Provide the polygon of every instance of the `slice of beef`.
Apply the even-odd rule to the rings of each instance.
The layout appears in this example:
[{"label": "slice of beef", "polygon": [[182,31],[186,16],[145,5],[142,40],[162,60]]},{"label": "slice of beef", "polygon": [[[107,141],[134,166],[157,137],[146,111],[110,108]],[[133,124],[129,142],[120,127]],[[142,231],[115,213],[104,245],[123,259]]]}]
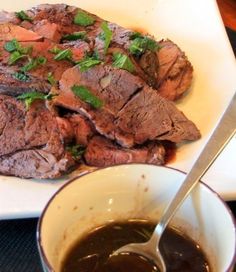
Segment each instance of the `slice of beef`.
[{"label": "slice of beef", "polygon": [[95,136],[90,140],[84,156],[87,164],[93,166],[101,167],[105,166],[109,166],[117,164],[128,163],[150,163],[154,164],[161,165],[165,163],[165,150],[161,143],[157,142],[150,143],[144,146],[129,149],[121,147],[120,146],[105,138],[100,136]]},{"label": "slice of beef", "polygon": [[32,103],[28,111],[26,109],[24,103],[12,97],[1,95],[0,98],[0,149],[0,170],[1,174],[20,176],[20,177],[51,178],[59,176],[71,167],[75,163],[71,156],[65,151],[63,136],[59,129],[56,117],[46,108],[44,101],[38,100]]},{"label": "slice of beef", "polygon": [[9,41],[13,39],[15,39],[19,41],[37,41],[42,40],[42,36],[41,36],[34,32],[30,30],[28,30],[20,26],[9,23],[3,23],[5,24],[0,24],[0,41]]},{"label": "slice of beef", "polygon": [[[99,133],[113,140],[115,140],[124,147],[131,147],[137,144],[141,144],[148,140],[160,139],[175,142],[180,142],[186,140],[197,140],[200,136],[199,131],[193,123],[187,119],[185,115],[177,109],[173,103],[163,98],[153,89],[149,87],[138,77],[124,70],[117,69],[108,65],[98,65],[85,72],[80,72],[78,67],[71,68],[64,73],[60,82],[60,90],[57,91],[59,95],[55,98],[55,104],[81,113],[91,120]],[[98,97],[104,102],[104,106],[100,109],[95,109],[74,95],[70,88],[74,85],[79,85],[86,86],[94,95]]]},{"label": "slice of beef", "polygon": [[[22,93],[25,87],[26,91],[38,90],[40,92],[48,93],[51,87],[47,80],[49,72],[51,72],[55,80],[60,80],[61,76],[65,70],[66,70],[74,65],[71,62],[66,60],[62,60],[58,61],[54,59],[55,55],[48,50],[54,48],[55,44],[49,41],[45,41],[41,42],[20,42],[21,47],[32,47],[33,49],[30,58],[45,57],[47,62],[42,65],[38,65],[26,73],[28,80],[25,81],[17,80],[14,76],[15,73],[20,71],[21,68],[29,62],[28,58],[23,58],[18,61],[11,66],[9,66],[8,61],[10,53],[4,50],[4,46],[5,42],[0,43],[0,48],[2,49],[2,53],[0,57],[0,84],[2,91],[7,91],[6,94],[10,94],[12,89],[12,95],[16,94]],[[78,51],[77,53],[77,59],[78,57]]]},{"label": "slice of beef", "polygon": [[[162,97],[155,91],[149,87],[145,86],[142,90],[133,97],[122,109],[117,116],[116,124],[121,130],[126,132],[134,138],[134,142],[140,144],[148,140],[152,140],[156,139],[163,140],[168,140],[177,143],[186,140],[195,140],[199,138],[200,134],[194,123],[187,119],[183,113],[177,109],[173,102],[167,100]],[[115,136],[119,138],[119,135]]]},{"label": "slice of beef", "polygon": [[160,95],[170,100],[175,100],[179,98],[182,94],[188,90],[191,84],[193,75],[193,69],[191,64],[188,60],[186,56],[183,51],[181,51],[179,47],[170,40],[162,41],[160,43],[161,48],[158,52],[159,65],[158,84],[157,89]]},{"label": "slice of beef", "polygon": [[16,66],[12,67],[7,67],[0,65],[0,94],[4,94],[12,96],[17,96],[23,93],[27,92],[31,92],[36,90],[42,93],[47,93],[49,92],[51,87],[49,83],[44,79],[40,79],[31,75],[29,75],[27,80],[25,81],[21,81],[15,78],[14,76],[19,69]]},{"label": "slice of beef", "polygon": [[87,146],[90,139],[95,133],[95,130],[93,126],[89,120],[83,116],[79,114],[71,114],[66,116],[67,119],[70,123],[73,128],[75,137],[75,140],[76,144],[81,144],[79,145]]}]

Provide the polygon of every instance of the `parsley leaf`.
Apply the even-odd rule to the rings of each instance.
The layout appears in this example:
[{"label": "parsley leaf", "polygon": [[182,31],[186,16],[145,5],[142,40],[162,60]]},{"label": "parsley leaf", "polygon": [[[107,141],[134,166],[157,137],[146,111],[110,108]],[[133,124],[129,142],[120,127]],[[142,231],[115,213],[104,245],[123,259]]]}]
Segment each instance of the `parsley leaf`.
[{"label": "parsley leaf", "polygon": [[31,23],[32,19],[33,18],[30,18],[23,10],[19,12],[15,12],[17,18],[21,19],[22,20],[30,21]]},{"label": "parsley leaf", "polygon": [[77,96],[83,101],[89,104],[93,107],[97,109],[101,108],[103,106],[103,102],[97,97],[93,94],[92,93],[88,88],[84,86],[79,86],[75,85],[71,88],[73,92],[76,96]]},{"label": "parsley leaf", "polygon": [[72,156],[74,160],[79,160],[85,151],[85,147],[81,145],[77,144],[78,145],[70,145],[66,147],[66,150],[71,153]]},{"label": "parsley leaf", "polygon": [[54,58],[54,60],[60,61],[61,60],[71,60],[72,58],[72,51],[70,49],[66,49],[64,50],[60,50],[60,52],[58,52]]},{"label": "parsley leaf", "polygon": [[92,57],[87,57],[81,60],[82,61],[77,62],[77,65],[75,66],[78,66],[81,72],[85,72],[86,71],[90,68],[101,63],[101,61]]},{"label": "parsley leaf", "polygon": [[53,48],[48,50],[50,52],[54,54],[57,54],[63,50],[55,46]]},{"label": "parsley leaf", "polygon": [[74,23],[81,26],[86,26],[93,25],[95,21],[95,19],[87,13],[85,11],[79,10],[74,18]]},{"label": "parsley leaf", "polygon": [[22,72],[14,72],[16,73],[12,74],[12,77],[20,81],[27,82],[31,81],[30,80],[30,77],[24,73]]},{"label": "parsley leaf", "polygon": [[40,56],[34,59],[30,59],[28,63],[21,68],[22,73],[23,72],[26,72],[31,70],[39,66],[40,65],[44,65],[47,61],[48,60],[44,57]]},{"label": "parsley leaf", "polygon": [[78,31],[80,32],[75,32],[70,34],[64,35],[62,38],[62,40],[67,40],[72,41],[80,39],[80,40],[84,40],[86,37],[86,31]]},{"label": "parsley leaf", "polygon": [[101,25],[101,28],[103,31],[100,36],[101,39],[104,40],[104,53],[106,54],[108,48],[112,39],[112,34],[113,34],[112,32],[108,26],[107,22],[104,21]]},{"label": "parsley leaf", "polygon": [[126,70],[132,73],[133,72],[135,71],[135,68],[132,62],[128,56],[124,54],[120,53],[114,53],[113,56],[113,66]]},{"label": "parsley leaf", "polygon": [[20,46],[19,42],[15,39],[14,39],[10,41],[9,41],[4,44],[4,49],[9,52],[12,52],[17,50],[21,47]]},{"label": "parsley leaf", "polygon": [[56,84],[57,82],[53,76],[52,72],[49,72],[47,78],[48,81],[52,86]]},{"label": "parsley leaf", "polygon": [[8,61],[9,65],[11,65],[20,59],[27,56],[28,55],[24,55],[17,51],[13,51],[15,52],[11,53]]},{"label": "parsley leaf", "polygon": [[149,50],[154,52],[159,49],[158,43],[154,40],[145,36],[137,36],[136,34],[136,36],[132,41],[129,47],[129,51],[134,55],[136,56],[140,56],[142,54],[147,50]]},{"label": "parsley leaf", "polygon": [[42,100],[50,100],[56,95],[50,94],[45,94],[35,91],[30,92],[24,93],[18,96],[17,97],[18,100],[24,100],[26,107],[27,111],[28,110],[30,106],[34,101],[39,99]]}]

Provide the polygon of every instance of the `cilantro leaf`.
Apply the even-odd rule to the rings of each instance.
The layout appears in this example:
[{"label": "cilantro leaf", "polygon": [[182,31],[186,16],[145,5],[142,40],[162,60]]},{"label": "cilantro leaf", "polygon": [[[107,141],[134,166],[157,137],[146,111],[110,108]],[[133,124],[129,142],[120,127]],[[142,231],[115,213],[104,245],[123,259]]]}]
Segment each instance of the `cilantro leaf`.
[{"label": "cilantro leaf", "polygon": [[24,93],[18,96],[17,97],[18,100],[24,100],[26,107],[27,111],[28,110],[30,106],[34,101],[39,99],[42,100],[50,100],[56,95],[50,94],[45,94],[35,91],[30,92]]},{"label": "cilantro leaf", "polygon": [[80,39],[80,40],[84,40],[86,37],[86,31],[78,31],[80,32],[75,32],[70,34],[64,35],[62,38],[62,40],[67,40],[72,41]]},{"label": "cilantro leaf", "polygon": [[106,54],[107,51],[109,46],[112,39],[112,34],[113,34],[111,30],[108,26],[107,22],[104,21],[101,25],[101,28],[103,31],[100,36],[101,39],[104,40],[104,53]]},{"label": "cilantro leaf", "polygon": [[135,68],[132,62],[128,56],[124,54],[120,53],[114,53],[113,56],[113,66],[126,70],[132,73],[133,72],[135,71]]},{"label": "cilantro leaf", "polygon": [[48,60],[44,57],[40,56],[39,57],[32,59],[30,59],[28,63],[21,68],[22,73],[23,72],[26,72],[36,68],[40,65],[44,65],[47,61]]},{"label": "cilantro leaf", "polygon": [[30,77],[24,73],[22,72],[14,72],[16,73],[12,74],[12,77],[20,81],[27,82],[31,81],[30,80]]},{"label": "cilantro leaf", "polygon": [[72,58],[72,51],[70,49],[66,49],[64,50],[60,50],[60,52],[58,52],[54,58],[54,60],[60,61],[61,60],[71,60]]},{"label": "cilantro leaf", "polygon": [[47,50],[50,52],[54,54],[57,54],[61,52],[63,50],[61,49],[56,46],[52,47],[54,48]]},{"label": "cilantro leaf", "polygon": [[79,67],[80,71],[83,72],[87,71],[90,68],[101,63],[101,61],[92,57],[87,57],[81,60],[82,61],[77,62],[77,65],[75,66]]},{"label": "cilantro leaf", "polygon": [[77,96],[83,101],[89,104],[93,107],[97,109],[101,108],[103,106],[103,102],[91,92],[88,88],[84,86],[79,86],[75,85],[71,88],[73,92],[76,96]]},{"label": "cilantro leaf", "polygon": [[95,20],[92,16],[85,12],[86,11],[79,10],[74,18],[74,23],[81,26],[86,26],[93,25],[95,21]]},{"label": "cilantro leaf", "polygon": [[15,12],[17,18],[21,19],[22,20],[30,21],[31,23],[32,19],[33,18],[31,18],[22,10],[19,12]]},{"label": "cilantro leaf", "polygon": [[24,57],[27,57],[27,55],[24,55],[17,51],[13,51],[15,52],[11,53],[8,61],[9,65],[11,65],[20,59]]},{"label": "cilantro leaf", "polygon": [[49,72],[47,78],[48,81],[52,86],[56,84],[57,82],[53,76],[52,72]]},{"label": "cilantro leaf", "polygon": [[15,39],[14,39],[10,41],[9,41],[4,44],[4,49],[9,52],[12,52],[17,50],[21,47],[20,46],[19,42]]},{"label": "cilantro leaf", "polygon": [[85,151],[85,147],[81,145],[77,144],[78,145],[70,145],[66,147],[66,150],[71,153],[72,156],[74,160],[79,160]]},{"label": "cilantro leaf", "polygon": [[154,40],[148,37],[144,36],[137,36],[136,34],[136,38],[133,39],[129,47],[129,51],[132,52],[130,53],[136,56],[140,56],[142,54],[147,50],[149,50],[154,52],[159,49],[158,43]]}]

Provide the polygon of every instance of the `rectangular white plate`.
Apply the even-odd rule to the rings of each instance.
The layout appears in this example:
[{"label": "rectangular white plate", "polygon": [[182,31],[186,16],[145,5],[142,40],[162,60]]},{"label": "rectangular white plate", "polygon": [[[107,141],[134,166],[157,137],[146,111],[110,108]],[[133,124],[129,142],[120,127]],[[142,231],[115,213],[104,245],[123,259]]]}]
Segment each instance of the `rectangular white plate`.
[{"label": "rectangular white plate", "polygon": [[[177,159],[169,165],[184,171],[188,171],[213,131],[234,93],[236,86],[236,66],[235,59],[226,34],[215,0],[121,0],[117,1],[103,0],[90,0],[68,1],[64,0],[64,3],[79,6],[104,18],[126,27],[144,30],[154,35],[157,39],[168,38],[177,43],[186,53],[194,67],[194,82],[189,94],[176,104],[188,117],[196,123],[202,133],[202,137],[199,141],[183,145],[177,150]],[[38,216],[53,193],[63,184],[66,180],[45,181],[25,180],[13,177],[0,176],[0,218],[14,218]],[[203,180],[219,193],[225,199],[236,199],[236,139],[234,138],[206,175]],[[48,0],[39,0],[17,1],[10,0],[1,2],[1,8],[10,11],[21,10],[42,3],[54,3],[58,1]]]}]

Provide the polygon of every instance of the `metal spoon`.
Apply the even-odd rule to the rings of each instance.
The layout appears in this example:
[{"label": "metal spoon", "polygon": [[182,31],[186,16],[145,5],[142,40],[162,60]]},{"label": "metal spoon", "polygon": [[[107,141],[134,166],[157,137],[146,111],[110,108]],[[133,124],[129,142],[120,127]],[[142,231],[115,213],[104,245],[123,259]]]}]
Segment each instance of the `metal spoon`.
[{"label": "metal spoon", "polygon": [[151,237],[148,242],[142,243],[134,243],[126,245],[120,248],[114,252],[111,256],[127,252],[135,253],[145,257],[153,262],[161,272],[166,272],[166,266],[163,258],[161,253],[159,249],[159,243],[163,233],[165,229],[169,222],[183,202],[190,193],[199,180],[205,173],[221,152],[229,141],[232,138],[236,131],[236,92],[234,96],[214,132],[189,172],[174,198],[166,209],[154,231]]}]

